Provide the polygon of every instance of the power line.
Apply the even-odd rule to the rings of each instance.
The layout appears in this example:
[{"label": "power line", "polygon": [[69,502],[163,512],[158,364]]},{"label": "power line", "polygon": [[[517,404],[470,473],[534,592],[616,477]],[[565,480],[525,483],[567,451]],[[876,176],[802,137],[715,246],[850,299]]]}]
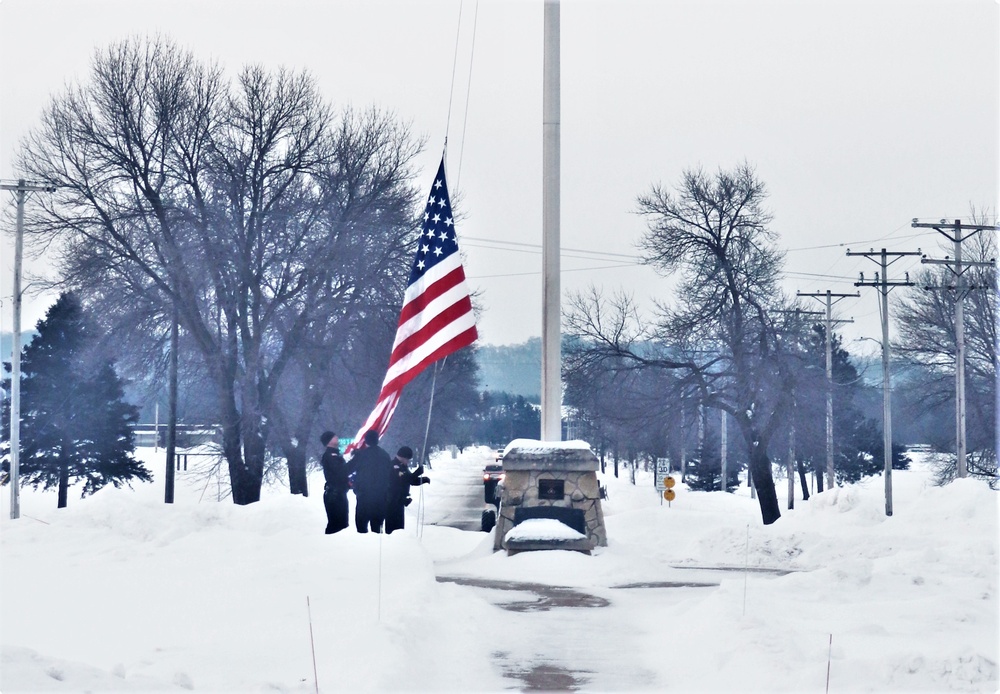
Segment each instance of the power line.
[{"label": "power line", "polygon": [[[516,273],[505,273],[490,275],[482,275],[470,276],[466,279],[472,280],[479,279],[498,278],[537,275],[541,275],[541,270],[536,271],[532,271]],[[581,268],[561,269],[561,273],[623,268],[630,267],[629,265],[615,265],[601,266]]]},{"label": "power line", "polygon": [[[493,239],[462,235],[463,245],[476,245],[463,242],[468,241],[515,246],[536,249],[541,253],[542,245],[535,243],[517,242],[498,239]],[[611,256],[624,258],[638,262],[642,261],[641,257],[633,254],[625,254],[606,251],[594,251],[587,249],[582,249],[564,247],[560,250],[602,256]],[[512,250],[514,249],[500,249],[499,250]]]},{"label": "power line", "polygon": [[859,240],[855,241],[847,241],[840,243],[794,248],[786,248],[783,252],[793,252],[811,250],[818,250],[828,248],[845,248],[850,245],[879,242],[884,240],[893,239],[897,239],[915,238],[926,235],[926,232],[911,234],[896,235],[894,234],[907,225],[904,223],[884,236],[872,239]]}]

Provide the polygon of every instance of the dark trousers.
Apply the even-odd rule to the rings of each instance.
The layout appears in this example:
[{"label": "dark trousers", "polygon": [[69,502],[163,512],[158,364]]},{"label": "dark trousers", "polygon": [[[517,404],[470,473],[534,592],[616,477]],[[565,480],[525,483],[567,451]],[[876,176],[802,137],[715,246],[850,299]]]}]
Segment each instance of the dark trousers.
[{"label": "dark trousers", "polygon": [[345,490],[333,489],[325,489],[323,498],[328,521],[325,532],[327,534],[332,534],[349,527],[349,509],[346,488]]},{"label": "dark trousers", "polygon": [[366,533],[370,530],[377,533],[381,532],[385,514],[385,504],[377,500],[366,499],[362,497],[358,499],[355,511],[356,530],[360,533]]},{"label": "dark trousers", "polygon": [[389,503],[385,519],[385,528],[387,533],[391,533],[395,530],[403,529],[405,520],[405,498],[400,501],[393,500]]}]

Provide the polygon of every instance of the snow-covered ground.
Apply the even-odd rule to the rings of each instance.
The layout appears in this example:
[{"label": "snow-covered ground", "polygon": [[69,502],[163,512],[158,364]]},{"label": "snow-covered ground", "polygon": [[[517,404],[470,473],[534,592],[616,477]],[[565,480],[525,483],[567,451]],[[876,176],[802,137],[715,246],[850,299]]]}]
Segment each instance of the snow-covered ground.
[{"label": "snow-covered ground", "polygon": [[[0,649],[1,692],[167,691],[236,692],[491,691],[525,689],[524,673],[543,668],[566,673],[568,685],[587,691],[769,692],[996,691],[998,686],[998,496],[979,480],[961,480],[941,488],[932,485],[925,458],[918,456],[911,471],[894,472],[894,517],[885,517],[881,477],[816,495],[765,528],[749,494],[694,493],[679,486],[676,501],[662,505],[649,476],[639,472],[637,486],[604,474],[610,497],[604,504],[609,544],[591,556],[570,552],[494,553],[487,534],[417,523],[420,501],[407,508],[407,528],[390,536],[345,532],[326,537],[319,476],[310,478],[313,497],[294,497],[278,486],[267,490],[261,502],[243,508],[217,498],[217,488],[190,474],[179,478],[175,505],[164,505],[162,482],[118,490],[109,488],[57,511],[55,493],[22,492],[22,519],[9,520],[9,488],[0,502]],[[479,449],[434,460],[431,484],[421,488],[425,519],[442,516],[457,480],[491,460],[491,451]],[[486,579],[563,586],[594,598],[588,606],[512,611],[498,606],[512,598],[511,590],[475,586]],[[139,449],[155,474],[161,472],[163,452]],[[677,588],[671,584],[700,582],[719,585]]]}]

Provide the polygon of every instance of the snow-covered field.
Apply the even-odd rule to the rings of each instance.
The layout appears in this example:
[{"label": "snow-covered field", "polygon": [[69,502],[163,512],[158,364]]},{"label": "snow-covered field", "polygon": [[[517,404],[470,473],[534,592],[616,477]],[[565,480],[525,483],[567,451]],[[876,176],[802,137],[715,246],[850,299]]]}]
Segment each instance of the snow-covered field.
[{"label": "snow-covered field", "polygon": [[[961,480],[942,488],[932,486],[925,461],[919,455],[911,471],[894,472],[894,517],[886,518],[881,477],[816,495],[765,528],[749,494],[693,493],[681,487],[672,505],[661,504],[649,476],[639,473],[637,486],[605,474],[610,496],[604,504],[609,545],[590,556],[568,552],[494,553],[487,534],[417,524],[418,502],[408,507],[407,529],[389,536],[346,532],[325,536],[320,477],[311,477],[312,497],[293,497],[280,487],[267,489],[263,501],[243,508],[216,499],[216,489],[191,476],[178,478],[177,504],[162,504],[162,482],[104,491],[57,511],[55,493],[22,492],[22,519],[10,521],[8,487],[0,504],[0,649],[0,692],[156,691],[255,692],[414,691],[497,691],[525,688],[517,676],[542,662],[575,674],[575,686],[587,691],[769,692],[996,691],[998,686],[998,495],[978,480]],[[498,607],[507,592],[435,580],[441,577],[544,583],[574,589],[606,601],[606,606],[515,612]],[[422,500],[428,520],[454,501],[449,483],[492,459],[489,450],[436,459]],[[162,470],[162,451],[139,449],[155,474]],[[702,588],[665,587],[668,582],[718,582]]]}]

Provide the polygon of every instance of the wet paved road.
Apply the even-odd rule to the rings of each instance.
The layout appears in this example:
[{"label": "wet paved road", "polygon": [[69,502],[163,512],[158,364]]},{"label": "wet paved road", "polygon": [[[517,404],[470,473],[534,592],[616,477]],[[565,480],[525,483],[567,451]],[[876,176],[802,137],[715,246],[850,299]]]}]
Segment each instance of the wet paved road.
[{"label": "wet paved road", "polygon": [[[482,466],[472,465],[451,468],[448,475],[440,478],[432,475],[436,503],[426,511],[425,524],[449,527],[469,531],[481,531],[482,511],[486,508],[483,497]],[[485,458],[484,463],[493,461],[489,458]]]},{"label": "wet paved road", "polygon": [[[534,583],[440,576],[437,581],[450,582],[480,590],[487,599],[509,613],[492,625],[490,633],[498,648],[493,653],[496,665],[504,677],[512,681],[512,689],[523,691],[622,691],[659,689],[658,674],[641,666],[634,654],[645,652],[640,641],[654,636],[637,630],[623,633],[620,622],[623,614],[615,609],[616,605],[634,607],[636,600],[666,601],[675,605],[695,588],[709,589],[719,584],[708,582],[666,582],[628,586],[615,586],[606,590],[608,597],[592,594],[573,588]],[[616,634],[615,640],[605,639],[603,634]],[[676,590],[649,590],[652,588],[672,588]],[[530,640],[523,640],[523,634],[531,634]]]},{"label": "wet paved road", "polygon": [[[511,683],[512,691],[621,691],[666,689],[668,683],[659,681],[659,673],[644,668],[635,655],[646,652],[645,641],[658,636],[638,629],[622,632],[621,621],[625,612],[634,613],[638,604],[660,611],[717,588],[721,579],[744,567],[675,566],[670,580],[615,585],[593,590],[593,594],[575,588],[535,583],[440,575],[436,580],[458,584],[478,591],[486,599],[504,610],[502,615],[490,629],[490,637],[496,643],[495,666]],[[429,512],[424,522],[479,532],[484,503],[481,470],[472,466],[444,477],[435,492],[449,502],[436,504],[435,517]],[[616,640],[602,639],[601,634],[617,635]],[[756,570],[780,576],[788,572]],[[524,634],[532,634],[529,640],[522,639]]]},{"label": "wet paved road", "polygon": [[[594,635],[609,632],[614,625],[614,611],[605,609],[611,604],[607,598],[560,586],[462,577],[439,576],[438,581],[455,583],[481,592],[487,599],[503,608],[507,619],[516,620],[509,630],[501,624],[492,625],[491,634],[497,645],[493,660],[501,674],[511,681],[511,689],[525,691],[572,691],[597,685],[601,689],[621,689],[621,682],[635,683],[635,672],[624,672],[630,668],[626,645],[595,643]],[[472,467],[452,470],[448,476],[435,479],[437,503],[427,511],[425,523],[479,532],[484,508],[481,468]],[[505,633],[531,633],[533,638],[526,642],[502,638]]]}]

